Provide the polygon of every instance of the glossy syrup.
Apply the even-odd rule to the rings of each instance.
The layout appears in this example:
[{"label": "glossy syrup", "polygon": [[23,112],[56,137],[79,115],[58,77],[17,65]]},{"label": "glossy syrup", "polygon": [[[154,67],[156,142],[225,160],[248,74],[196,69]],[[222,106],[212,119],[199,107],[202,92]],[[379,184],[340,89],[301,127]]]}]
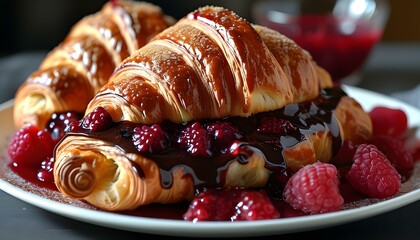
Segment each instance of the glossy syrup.
[{"label": "glossy syrup", "polygon": [[[154,161],[159,166],[161,175],[161,183],[164,188],[170,187],[172,183],[172,175],[171,170],[178,166],[183,166],[187,174],[193,178],[198,192],[201,188],[219,187],[224,185],[227,167],[233,159],[237,159],[242,164],[246,164],[249,157],[253,154],[252,149],[257,149],[264,153],[266,160],[265,167],[271,171],[271,175],[288,174],[288,170],[282,154],[283,149],[294,145],[306,139],[309,134],[328,128],[333,140],[332,149],[333,154],[338,152],[341,145],[341,138],[339,132],[339,127],[334,116],[333,112],[341,98],[346,95],[339,87],[322,90],[321,94],[314,100],[301,103],[295,103],[274,111],[258,113],[248,118],[238,117],[199,121],[203,124],[215,121],[227,121],[237,127],[242,136],[240,143],[252,147],[238,155],[234,152],[216,153],[209,157],[205,158],[192,157],[176,144],[177,135],[188,123],[177,124],[170,122],[162,122],[160,126],[169,133],[173,143],[165,150],[157,154],[146,154],[146,157]],[[91,132],[82,128],[78,128],[73,132],[68,133],[65,137],[79,134],[106,141],[111,142],[117,147],[128,153],[138,153],[133,144],[131,138],[133,130],[138,124],[125,121],[115,123],[112,127],[104,131],[98,132]],[[118,212],[127,215],[168,219],[182,219],[182,215],[188,208],[188,202],[164,205],[160,204],[152,204],[129,211]],[[284,137],[277,134],[263,134],[256,131],[259,121],[267,115],[289,120],[298,130]],[[10,167],[23,178],[41,187],[56,190],[54,184],[43,183],[36,179],[35,169],[23,169]],[[266,188],[272,191],[281,190],[285,181],[279,181],[277,177],[271,177]],[[281,199],[271,199],[281,211],[286,211]],[[142,169],[133,162],[133,167],[142,176]],[[349,198],[356,196],[349,192]],[[304,214],[300,212],[295,214]]]},{"label": "glossy syrup", "polygon": [[[341,145],[341,140],[338,123],[333,115],[333,111],[341,98],[345,94],[340,88],[324,89],[319,97],[311,101],[291,104],[281,109],[268,112],[258,113],[249,117],[232,117],[221,119],[199,121],[204,125],[216,121],[225,121],[230,123],[238,129],[242,137],[239,141],[244,150],[239,153],[234,151],[216,152],[209,157],[195,157],[187,153],[176,141],[181,130],[190,123],[184,123],[178,124],[170,122],[160,122],[161,127],[170,135],[171,143],[169,147],[157,154],[143,154],[148,158],[154,161],[160,169],[162,187],[169,188],[172,184],[172,170],[181,165],[187,175],[191,176],[195,183],[196,187],[220,187],[224,185],[227,167],[232,160],[238,159],[241,164],[246,164],[254,149],[261,151],[266,157],[265,167],[272,172],[281,173],[285,171],[287,167],[283,157],[283,150],[307,139],[307,137],[317,131],[328,129],[333,138],[332,150],[333,154],[337,153]],[[114,126],[104,131],[93,133],[80,127],[66,137],[79,134],[109,142],[128,153],[138,153],[131,139],[134,129],[138,124],[126,121],[114,123]],[[259,121],[265,117],[274,117],[288,120],[298,129],[287,136],[282,136],[257,132]],[[142,170],[133,162],[133,166],[140,175]]]}]

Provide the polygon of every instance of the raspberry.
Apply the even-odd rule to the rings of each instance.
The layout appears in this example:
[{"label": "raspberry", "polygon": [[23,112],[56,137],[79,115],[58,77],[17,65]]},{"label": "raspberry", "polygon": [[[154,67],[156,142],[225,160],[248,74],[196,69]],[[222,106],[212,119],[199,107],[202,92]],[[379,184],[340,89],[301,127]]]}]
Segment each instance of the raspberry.
[{"label": "raspberry", "polygon": [[192,200],[188,209],[184,214],[183,217],[186,220],[195,222],[200,221],[229,221],[234,212],[235,205],[232,198],[236,191],[227,189],[209,189],[204,191],[197,195],[197,197]]},{"label": "raspberry", "polygon": [[178,143],[179,143],[181,147],[185,148],[190,154],[196,157],[200,156],[203,157],[208,157],[212,155],[211,148],[211,144],[210,137],[207,132],[200,123],[196,122],[183,129],[178,139]]},{"label": "raspberry", "polygon": [[184,215],[184,219],[195,222],[200,221],[233,221],[252,220],[271,219],[280,217],[280,215],[270,200],[265,193],[254,190],[235,188],[233,189],[209,189],[200,193],[191,203],[188,209]]},{"label": "raspberry", "polygon": [[222,154],[228,152],[226,151],[230,149],[231,144],[236,140],[241,138],[242,137],[237,128],[231,124],[227,122],[218,122],[207,125],[207,130],[213,141],[216,149],[218,149]]},{"label": "raspberry", "polygon": [[96,107],[92,112],[88,114],[83,118],[82,125],[83,128],[90,130],[94,132],[102,131],[107,129],[111,126],[113,122],[112,118],[106,110],[102,107]]},{"label": "raspberry", "polygon": [[399,109],[395,109],[386,107],[374,107],[369,113],[370,117],[372,121],[373,131],[373,135],[387,135],[395,137],[399,137],[400,136],[407,131],[408,121],[405,112]]},{"label": "raspberry", "polygon": [[82,122],[76,121],[78,122],[70,122],[68,126],[66,127],[65,131],[66,133],[71,132],[76,132],[80,131],[83,127],[82,126]]},{"label": "raspberry", "polygon": [[80,120],[81,116],[78,114],[74,112],[67,112],[65,113],[53,113],[51,118],[47,124],[46,128],[50,133],[53,139],[57,141],[61,139],[63,136],[66,130],[72,122],[76,122]]},{"label": "raspberry", "polygon": [[376,146],[387,158],[399,173],[406,178],[410,176],[414,167],[414,163],[412,155],[405,149],[403,140],[396,138],[388,136],[373,136],[370,143]]},{"label": "raspberry", "polygon": [[381,152],[373,145],[362,144],[358,148],[354,157],[354,162],[346,176],[348,181],[354,189],[370,197],[377,198],[385,198],[393,196],[399,191],[401,184],[401,177],[382,152]]},{"label": "raspberry", "polygon": [[241,191],[238,197],[239,198],[235,208],[236,211],[234,216],[231,217],[232,221],[249,220],[259,220],[279,218],[280,214],[274,206],[271,201],[268,197],[264,192],[248,190],[247,191],[243,190],[245,191]]},{"label": "raspberry", "polygon": [[287,120],[277,118],[273,117],[265,117],[260,120],[260,121],[259,125],[257,129],[257,132],[264,133],[268,133],[284,135],[290,134],[291,132],[296,131],[297,128],[293,126],[291,122]]},{"label": "raspberry", "polygon": [[53,169],[54,167],[54,159],[52,156],[51,158],[47,158],[47,160],[42,161],[41,165],[41,169],[38,170],[37,177],[41,182],[46,182],[53,183],[54,181]]},{"label": "raspberry", "polygon": [[8,148],[8,153],[13,162],[14,166],[21,165],[28,166],[39,167],[42,161],[52,156],[54,147],[55,145],[53,140],[48,132],[44,130],[39,130],[36,126],[30,125],[21,129],[15,133],[10,142]]},{"label": "raspberry", "polygon": [[344,201],[339,191],[339,180],[336,167],[334,165],[326,163],[316,162],[316,163],[308,165],[298,170],[290,179],[287,183],[283,195],[284,200],[296,209],[301,210],[304,212],[313,214],[330,212],[339,210],[343,204]]},{"label": "raspberry", "polygon": [[52,172],[52,171],[54,167],[54,162],[55,162],[53,157],[51,157],[41,162],[41,169],[51,172]]},{"label": "raspberry", "polygon": [[161,151],[169,145],[169,139],[167,135],[161,128],[158,124],[155,124],[151,126],[144,125],[140,127],[140,126],[134,128],[134,132],[132,136],[133,143],[138,151],[142,153],[155,153]]}]

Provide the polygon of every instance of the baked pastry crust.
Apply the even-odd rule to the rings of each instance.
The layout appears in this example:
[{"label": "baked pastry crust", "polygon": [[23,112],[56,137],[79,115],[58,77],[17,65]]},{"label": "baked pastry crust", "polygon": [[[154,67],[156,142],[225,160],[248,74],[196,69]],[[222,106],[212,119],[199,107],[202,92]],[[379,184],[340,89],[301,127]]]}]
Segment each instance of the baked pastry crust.
[{"label": "baked pastry crust", "polygon": [[[309,54],[283,35],[267,28],[251,24],[231,11],[218,7],[206,6],[189,14],[174,25],[156,36],[147,44],[122,62],[110,80],[89,103],[87,114],[99,106],[105,108],[116,122],[128,122],[150,124],[171,121],[176,123],[233,117],[248,118],[256,114],[280,109],[298,103],[308,103],[318,98],[323,90],[332,87],[332,81],[328,73],[314,62]],[[198,182],[189,171],[188,166],[181,164],[171,168],[172,182],[168,187],[162,184],[162,172],[158,163],[148,156],[126,150],[113,142],[87,134],[69,133],[57,147],[54,173],[56,186],[66,196],[83,199],[96,206],[110,211],[133,209],[152,202],[173,203],[192,198]],[[363,142],[370,138],[372,125],[369,117],[354,99],[343,95],[332,104],[328,122],[318,121],[316,127],[305,129],[302,139],[295,144],[283,148],[282,153],[288,168],[296,170],[307,164],[319,161],[327,162],[331,160],[336,139]],[[220,187],[264,187],[269,180],[271,171],[267,166],[267,157],[262,150],[249,144],[240,142],[232,145],[231,150],[239,153],[226,164],[226,176]],[[242,156],[246,156],[245,164]]]},{"label": "baked pastry crust", "polygon": [[63,42],[49,53],[41,64],[38,70],[31,74],[18,90],[15,97],[14,112],[15,127],[20,128],[27,123],[44,128],[52,113],[72,111],[84,113],[87,105],[103,85],[107,83],[111,75],[120,62],[146,43],[155,35],[174,23],[172,18],[165,15],[159,7],[145,2],[123,1],[114,3],[107,2],[99,12],[85,17],[75,24]]},{"label": "baked pastry crust", "polygon": [[227,116],[241,116],[245,117],[258,112],[274,110],[293,102],[300,102],[316,98],[321,87],[332,86],[331,77],[312,60],[311,56],[292,41],[279,33],[264,27],[249,24],[245,19],[222,8],[207,6],[199,9],[200,17],[196,19],[193,12],[154,38],[150,43],[122,62],[111,80],[88,105],[87,113],[100,105],[106,107],[116,121],[123,120],[147,123],[159,122],[166,119],[176,122],[188,121],[193,119],[220,118]]}]

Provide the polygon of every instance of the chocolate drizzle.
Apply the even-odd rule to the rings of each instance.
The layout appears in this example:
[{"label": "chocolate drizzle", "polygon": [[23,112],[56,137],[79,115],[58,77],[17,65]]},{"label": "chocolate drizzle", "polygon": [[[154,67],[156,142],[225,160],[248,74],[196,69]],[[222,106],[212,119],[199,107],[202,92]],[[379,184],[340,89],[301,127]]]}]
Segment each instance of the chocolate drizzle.
[{"label": "chocolate drizzle", "polygon": [[[299,143],[315,132],[327,129],[332,138],[332,150],[333,156],[337,153],[342,143],[339,126],[333,112],[342,97],[347,95],[341,88],[336,88],[323,89],[318,97],[314,100],[301,103],[294,103],[274,111],[258,113],[247,118],[241,117],[230,117],[222,119],[216,119],[200,121],[204,124],[215,121],[227,121],[237,127],[243,137],[239,141],[234,143],[238,151],[218,152],[209,157],[194,157],[190,155],[176,143],[176,139],[179,133],[187,123],[176,124],[168,121],[160,123],[161,127],[169,134],[172,139],[170,146],[161,152],[154,154],[149,153],[144,156],[154,161],[160,168],[161,181],[162,187],[169,188],[172,184],[172,171],[177,167],[182,167],[187,177],[192,177],[196,187],[211,187],[224,186],[227,168],[231,161],[237,161],[241,164],[247,164],[249,158],[257,151],[261,151],[265,157],[265,168],[277,173],[284,171],[287,167],[283,155],[283,150]],[[139,154],[132,143],[131,136],[134,128],[140,124],[126,121],[117,122],[109,129],[99,132],[93,132],[80,128],[68,133],[65,137],[79,134],[111,143],[126,152]],[[286,135],[261,133],[256,130],[261,117],[274,117],[290,121],[298,130]],[[133,162],[133,168],[141,177],[143,174],[141,168]]]}]

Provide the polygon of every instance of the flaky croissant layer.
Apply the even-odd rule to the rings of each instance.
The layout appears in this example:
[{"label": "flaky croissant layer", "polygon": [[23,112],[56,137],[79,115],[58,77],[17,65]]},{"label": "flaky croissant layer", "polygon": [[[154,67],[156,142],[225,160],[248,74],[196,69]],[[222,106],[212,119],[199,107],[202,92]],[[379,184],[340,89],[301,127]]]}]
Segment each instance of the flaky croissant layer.
[{"label": "flaky croissant layer", "polygon": [[89,104],[87,112],[91,111],[98,106],[103,106],[112,114],[114,121],[127,120],[135,122],[150,123],[166,120],[177,122],[189,121],[194,119],[221,118],[227,116],[249,116],[254,113],[278,109],[289,103],[310,100],[316,97],[322,87],[332,86],[331,77],[314,62],[309,54],[289,39],[279,33],[264,27],[249,24],[246,20],[228,10],[217,7],[204,7],[188,15],[155,37],[150,43],[122,62],[108,84],[104,86]]},{"label": "flaky croissant layer", "polygon": [[[329,74],[315,63],[307,52],[279,33],[264,27],[253,25],[229,10],[217,7],[203,7],[189,14],[174,25],[156,36],[147,44],[121,63],[109,81],[89,103],[86,118],[95,109],[102,106],[114,121],[111,127],[97,132],[79,128],[68,134],[56,148],[54,174],[57,187],[64,195],[74,198],[83,199],[95,206],[108,210],[127,210],[151,203],[173,203],[192,198],[197,188],[218,187],[265,187],[276,174],[282,174],[286,167],[295,170],[317,161],[329,162],[337,152],[343,140],[362,142],[370,138],[372,129],[370,118],[357,102],[338,88],[333,88]],[[188,144],[195,144],[192,135],[205,129],[188,130],[193,134],[180,140],[180,129],[196,122],[205,127],[212,123],[226,121],[241,132],[230,140],[228,150],[219,152],[214,149],[205,149],[204,155],[195,156],[197,151],[184,146],[184,140]],[[133,144],[135,128],[170,122],[169,127],[162,127],[170,136],[171,143],[160,152],[140,152]],[[290,122],[290,129],[282,133],[262,132],[256,131],[263,117],[272,117]]]},{"label": "flaky croissant layer", "polygon": [[[172,141],[160,152],[139,152],[133,136],[146,125],[126,121],[116,122],[107,129],[97,132],[92,132],[81,127],[72,130],[57,147],[54,175],[57,188],[68,197],[83,199],[98,207],[109,210],[127,210],[151,203],[174,203],[192,198],[196,189],[218,187],[264,187],[269,183],[270,187],[279,183],[269,181],[280,174],[285,174],[286,168],[295,171],[306,165],[318,161],[329,162],[338,151],[344,139],[357,143],[367,141],[371,133],[371,123],[369,117],[355,101],[347,96],[339,89],[326,89],[315,100],[298,104],[290,104],[279,110],[259,113],[249,117],[235,117],[209,120],[199,123],[210,133],[208,155],[197,155],[188,147],[183,146],[180,140],[187,129],[192,129],[197,122],[183,123],[179,124],[164,122],[159,125]],[[278,126],[272,130],[263,122],[273,118],[277,121],[287,121],[283,132],[277,132]],[[217,139],[214,129],[223,132],[225,139]],[[232,132],[232,125],[239,133]],[[227,144],[226,149],[219,147]]]},{"label": "flaky croissant layer", "polygon": [[119,63],[139,48],[146,44],[151,38],[172,24],[173,20],[163,14],[159,7],[145,2],[124,1],[109,2],[98,12],[81,19],[71,30],[65,40],[48,54],[41,64],[38,70],[32,74],[28,78],[18,90],[15,97],[14,114],[15,125],[19,128],[28,123],[44,128],[52,113],[72,111],[84,113],[88,102],[92,99],[102,86],[108,82],[109,78]]}]

